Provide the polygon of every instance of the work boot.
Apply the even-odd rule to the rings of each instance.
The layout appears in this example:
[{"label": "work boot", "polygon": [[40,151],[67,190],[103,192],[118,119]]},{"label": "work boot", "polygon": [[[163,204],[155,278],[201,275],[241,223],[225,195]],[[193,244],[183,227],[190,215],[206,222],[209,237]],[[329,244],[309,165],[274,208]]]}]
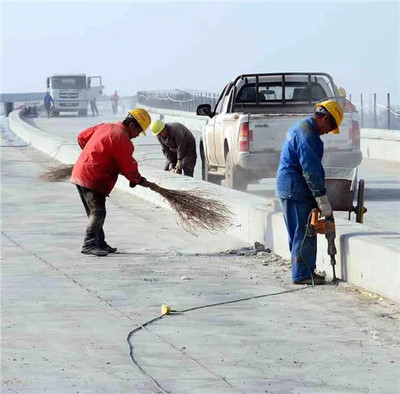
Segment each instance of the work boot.
[{"label": "work boot", "polygon": [[[324,276],[319,275],[315,273],[313,273],[314,286],[315,285],[322,285],[326,283],[325,278]],[[293,281],[294,284],[305,285],[313,285],[311,277],[309,277],[297,281]]]},{"label": "work boot", "polygon": [[94,255],[100,257],[106,256],[110,253],[105,249],[97,247],[93,247],[91,248],[83,248],[81,251],[81,253],[85,254]]},{"label": "work boot", "polygon": [[109,253],[115,253],[117,252],[117,248],[113,247],[112,247],[105,242],[105,243],[101,245],[101,249],[103,249],[105,250]]}]

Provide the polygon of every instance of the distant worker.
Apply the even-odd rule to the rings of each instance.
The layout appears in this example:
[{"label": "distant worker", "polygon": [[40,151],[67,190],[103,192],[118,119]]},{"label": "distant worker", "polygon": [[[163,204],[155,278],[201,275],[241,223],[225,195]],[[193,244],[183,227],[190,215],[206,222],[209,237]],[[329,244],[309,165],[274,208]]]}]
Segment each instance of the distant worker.
[{"label": "distant worker", "polygon": [[92,115],[92,116],[96,116],[99,114],[97,106],[96,93],[95,91],[89,90],[89,94],[88,92],[89,98],[88,96],[91,109]]},{"label": "distant worker", "polygon": [[147,180],[139,174],[138,164],[133,157],[134,145],[130,140],[137,137],[149,127],[151,120],[150,116],[146,110],[139,108],[129,111],[126,117],[122,122],[114,123],[102,123],[84,130],[77,136],[78,144],[83,149],[74,166],[70,181],[76,185],[86,212],[88,219],[84,241],[81,253],[99,256],[105,256],[110,253],[114,253],[118,250],[110,246],[106,243],[103,227],[106,215],[105,199],[115,186],[119,172],[130,181],[130,187],[135,187],[138,183],[146,188]]},{"label": "distant worker", "polygon": [[44,97],[44,106],[46,110],[47,116],[47,118],[50,118],[51,112],[54,105],[54,101],[51,95],[49,89],[48,91],[47,89],[46,94]]},{"label": "distant worker", "polygon": [[327,197],[327,191],[325,185],[325,173],[321,162],[324,150],[323,143],[320,136],[329,133],[339,134],[339,127],[343,119],[343,111],[339,103],[334,100],[326,100],[316,105],[314,115],[296,123],[289,129],[282,149],[276,182],[276,195],[280,198],[284,217],[289,237],[289,247],[291,254],[291,264],[292,280],[294,284],[311,284],[320,285],[325,283],[325,278],[315,273],[316,265],[317,243],[316,236],[306,235],[306,229],[312,209],[318,207],[324,217],[332,215],[332,209]]},{"label": "distant worker", "polygon": [[342,107],[344,110],[344,112],[356,112],[356,108],[354,104],[353,104],[348,100],[346,98],[347,94],[345,89],[341,87],[337,87],[339,95],[342,99]]},{"label": "distant worker", "polygon": [[118,110],[119,98],[117,91],[115,91],[113,95],[111,97],[112,106],[113,114],[117,114]]},{"label": "distant worker", "polygon": [[160,120],[155,120],[150,127],[152,132],[157,138],[162,147],[162,151],[167,160],[164,169],[165,171],[169,171],[180,174],[183,173],[188,176],[193,177],[194,170],[196,163],[197,156],[196,151],[196,140],[192,133],[181,123],[165,123]]}]

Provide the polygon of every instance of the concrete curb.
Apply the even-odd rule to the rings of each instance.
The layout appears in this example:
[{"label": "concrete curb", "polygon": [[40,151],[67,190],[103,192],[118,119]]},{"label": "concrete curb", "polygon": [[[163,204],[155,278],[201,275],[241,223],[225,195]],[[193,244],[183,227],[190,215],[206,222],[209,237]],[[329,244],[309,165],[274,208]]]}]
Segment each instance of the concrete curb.
[{"label": "concrete curb", "polygon": [[361,150],[364,158],[376,159],[400,162],[400,130],[388,130],[366,129],[361,129]]},{"label": "concrete curb", "polygon": [[[399,234],[377,231],[364,225],[344,220],[337,219],[337,275],[346,281],[393,300],[400,302],[400,255]],[[265,199],[190,178],[167,173],[150,167],[141,166],[141,172],[152,181],[157,183],[164,187],[175,189],[193,189],[197,187],[207,191],[211,194],[220,198],[228,204],[234,215],[234,225],[228,229],[227,234],[251,243],[257,241],[262,243],[279,255],[290,258],[288,249],[287,234],[283,218],[275,199]],[[80,150],[77,145],[65,144],[62,139],[56,138],[29,125],[22,120],[17,112],[12,112],[9,118],[11,129],[18,135],[33,146],[62,162],[68,164],[74,163],[79,154]],[[117,183],[118,188],[163,207],[170,209],[159,195],[147,189],[139,187],[131,189],[126,179],[120,177]],[[318,245],[318,254],[317,265],[319,270],[325,270],[329,278],[332,272],[329,258],[326,253],[326,242],[320,235]]]}]

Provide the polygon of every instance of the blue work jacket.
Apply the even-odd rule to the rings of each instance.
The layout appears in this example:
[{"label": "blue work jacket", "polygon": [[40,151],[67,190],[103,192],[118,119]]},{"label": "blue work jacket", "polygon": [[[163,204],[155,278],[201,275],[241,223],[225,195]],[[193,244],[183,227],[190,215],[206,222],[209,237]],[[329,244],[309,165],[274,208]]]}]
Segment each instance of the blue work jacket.
[{"label": "blue work jacket", "polygon": [[51,95],[47,93],[44,97],[44,106],[46,107],[50,107],[51,103],[55,104],[54,103],[54,101]]},{"label": "blue work jacket", "polygon": [[277,174],[276,185],[276,195],[280,198],[286,199],[291,198],[295,199],[314,198],[326,194],[325,181],[325,173],[321,162],[322,160],[324,148],[323,144],[312,117],[309,117],[294,124],[287,133],[280,157],[280,163]]}]

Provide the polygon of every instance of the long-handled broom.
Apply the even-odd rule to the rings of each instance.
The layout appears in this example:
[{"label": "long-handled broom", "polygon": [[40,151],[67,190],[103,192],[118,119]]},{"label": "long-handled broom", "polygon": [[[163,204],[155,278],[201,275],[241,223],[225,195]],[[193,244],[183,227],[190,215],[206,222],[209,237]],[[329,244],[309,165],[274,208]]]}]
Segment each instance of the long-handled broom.
[{"label": "long-handled broom", "polygon": [[[148,181],[146,187],[159,194],[169,203],[172,209],[176,212],[183,227],[192,234],[202,230],[212,232],[222,231],[232,224],[231,220],[232,213],[223,202],[213,198],[208,197],[205,192],[199,189],[179,191],[163,188],[156,184]],[[73,165],[58,165],[47,170],[40,175],[40,180],[48,182],[60,182],[67,181],[71,176]]]}]

